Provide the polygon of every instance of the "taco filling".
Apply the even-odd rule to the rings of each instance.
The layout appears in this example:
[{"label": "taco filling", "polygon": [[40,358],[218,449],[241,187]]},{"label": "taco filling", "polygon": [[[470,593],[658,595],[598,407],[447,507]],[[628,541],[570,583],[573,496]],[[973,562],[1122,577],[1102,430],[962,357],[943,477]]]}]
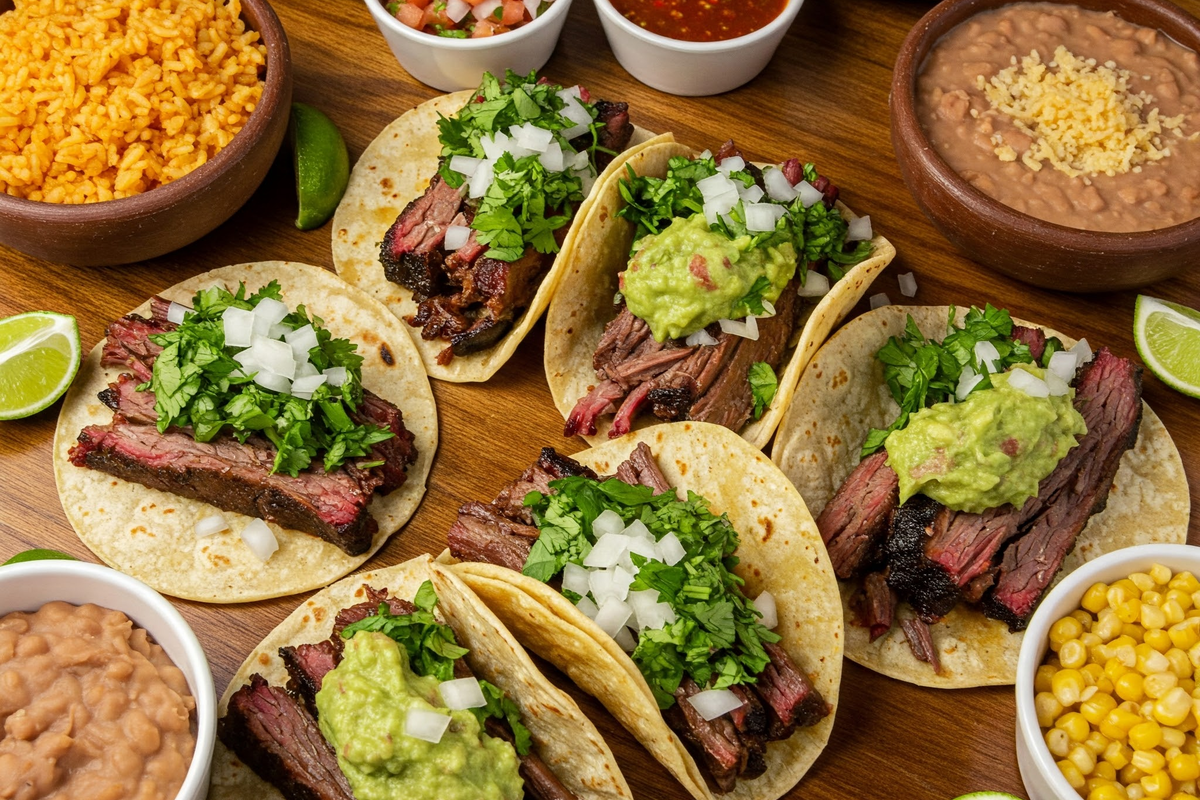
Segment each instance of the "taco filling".
[{"label": "taco filling", "polygon": [[323,641],[280,647],[279,653],[289,676],[286,688],[273,686],[257,672],[229,698],[227,713],[217,727],[222,743],[290,800],[366,800],[389,797],[518,800],[525,795],[538,800],[574,800],[575,796],[536,754],[517,705],[497,686],[475,677],[452,628],[440,622],[434,612],[438,599],[430,581],[424,582],[411,603],[363,584],[366,601],[337,611],[331,636]]},{"label": "taco filling", "polygon": [[[69,453],[74,464],[320,537],[352,556],[367,552],[379,527],[367,510],[374,494],[387,494],[403,485],[418,453],[399,408],[362,386],[361,362],[354,343],[332,337],[319,317],[310,317],[302,304],[292,311],[283,303],[280,285],[274,280],[250,294],[243,283],[234,293],[218,285],[197,291],[190,307],[154,296],[149,319],[131,313],[108,326],[100,366],[129,369],[98,396],[114,412],[110,424],[85,426]],[[270,541],[254,551],[264,562],[274,550],[273,536],[263,527]]]},{"label": "taco filling", "polygon": [[767,591],[751,602],[741,591],[742,581],[729,570],[737,563],[738,534],[725,515],[713,515],[705,498],[691,492],[681,501],[659,468],[649,447],[641,442],[610,478],[546,447],[537,462],[489,503],[465,503],[448,534],[449,549],[456,558],[504,566],[542,582],[559,584],[561,592],[629,654],[648,685],[666,721],[706,768],[707,776],[717,791],[731,791],[739,778],[755,778],[765,773],[767,743],[789,738],[798,727],[812,726],[831,713],[830,706],[779,643],[774,599]]},{"label": "taco filling", "polygon": [[380,253],[386,279],[412,290],[418,311],[404,319],[413,327],[421,327],[423,339],[449,341],[436,360],[444,367],[453,358],[490,347],[503,337],[533,298],[559,250],[573,215],[606,164],[627,146],[634,131],[625,103],[596,100],[581,86],[563,88],[539,79],[534,71],[525,77],[509,71],[503,83],[487,72],[476,94],[455,116],[438,119],[441,160],[427,190],[404,209],[383,238]]},{"label": "taco filling", "polygon": [[662,420],[702,420],[738,430],[751,418],[758,420],[775,396],[778,372],[803,310],[803,297],[821,297],[849,268],[871,255],[869,218],[846,221],[835,207],[839,189],[811,165],[795,159],[762,169],[746,161],[730,140],[715,155],[671,158],[665,178],[636,176],[631,168],[619,187],[625,204],[617,213],[637,226],[627,267],[619,276],[615,318],[607,324],[592,357],[599,383],[570,412],[563,435],[594,435],[599,417],[616,414],[608,435],[613,439],[630,431],[636,417],[646,409]]},{"label": "taco filling", "polygon": [[870,628],[872,642],[887,632],[897,619],[896,604],[904,600],[917,615],[901,624],[915,656],[941,671],[929,628],[961,602],[977,606],[988,617],[1006,622],[1012,631],[1022,630],[1091,516],[1103,510],[1122,456],[1135,443],[1142,414],[1140,368],[1102,348],[1093,355],[1085,340],[1068,350],[1038,329],[1015,325],[1007,312],[990,307],[969,310],[961,327],[952,308],[943,341],[926,340],[909,315],[905,333],[891,337],[875,356],[883,365],[883,376],[902,413],[885,429],[871,429],[862,447],[861,459],[816,520],[838,578],[861,581],[857,624]]}]

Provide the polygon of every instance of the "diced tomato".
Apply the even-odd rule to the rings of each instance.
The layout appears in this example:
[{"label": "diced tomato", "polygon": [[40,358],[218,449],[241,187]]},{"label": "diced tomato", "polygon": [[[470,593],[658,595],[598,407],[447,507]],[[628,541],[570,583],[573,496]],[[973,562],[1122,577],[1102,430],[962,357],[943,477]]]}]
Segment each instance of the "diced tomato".
[{"label": "diced tomato", "polygon": [[486,17],[484,20],[480,20],[477,24],[471,38],[479,38],[490,37],[496,33],[494,21]]},{"label": "diced tomato", "polygon": [[426,6],[424,10],[424,27],[439,25],[452,28],[456,25],[446,16],[444,3],[438,2],[434,2]]},{"label": "diced tomato", "polygon": [[524,3],[520,0],[503,0],[503,14],[501,20],[502,24],[506,26],[512,26],[521,22],[524,18],[526,11]]},{"label": "diced tomato", "polygon": [[483,2],[485,2],[485,0],[466,0],[472,7],[476,6]]},{"label": "diced tomato", "polygon": [[[425,11],[423,7],[414,3],[406,2],[400,4],[395,15],[398,20],[403,24],[418,30],[424,26]],[[425,0],[426,3],[430,0]]]}]

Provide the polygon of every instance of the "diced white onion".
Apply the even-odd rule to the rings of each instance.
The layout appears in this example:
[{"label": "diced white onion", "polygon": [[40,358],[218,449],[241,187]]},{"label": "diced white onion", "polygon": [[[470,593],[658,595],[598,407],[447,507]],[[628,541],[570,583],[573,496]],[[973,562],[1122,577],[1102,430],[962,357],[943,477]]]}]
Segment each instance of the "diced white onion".
[{"label": "diced white onion", "polygon": [[229,529],[228,523],[225,517],[219,512],[214,513],[204,517],[196,522],[194,531],[197,538],[203,538]]},{"label": "diced white onion", "polygon": [[494,172],[491,160],[482,162],[471,177],[468,188],[468,194],[472,199],[483,197],[489,187],[493,181]]},{"label": "diced white onion", "polygon": [[499,158],[505,151],[508,146],[509,142],[507,134],[501,131],[498,131],[490,136],[482,136],[479,141],[480,146],[485,154],[485,160],[489,161],[493,161]]},{"label": "diced white onion", "polygon": [[1048,365],[1048,370],[1064,381],[1069,383],[1073,380],[1077,370],[1079,353],[1070,350],[1066,351],[1057,351],[1051,355]]},{"label": "diced white onion", "polygon": [[568,590],[580,595],[585,595],[590,591],[589,581],[590,571],[581,566],[570,562],[565,565],[563,574],[562,587],[564,590]]},{"label": "diced white onion", "polygon": [[720,162],[717,167],[718,171],[728,174],[728,172],[745,170],[746,165],[745,160],[739,156],[729,156]]},{"label": "diced white onion", "polygon": [[287,306],[283,302],[267,297],[260,299],[252,312],[255,316],[255,332],[265,336],[271,326],[282,321],[289,313]]},{"label": "diced white onion", "polygon": [[301,362],[297,361],[295,376],[296,379],[313,376],[321,374],[311,362],[307,360]]},{"label": "diced white onion", "polygon": [[1049,391],[1049,396],[1064,396],[1070,391],[1070,387],[1068,383],[1055,373],[1047,370],[1044,379]]},{"label": "diced white onion", "polygon": [[829,293],[830,287],[830,282],[827,276],[810,269],[806,274],[804,283],[797,292],[798,296],[803,297],[821,297]]},{"label": "diced white onion", "polygon": [[598,608],[594,601],[585,595],[580,599],[576,605],[577,608],[588,617],[594,620],[598,612]]},{"label": "diced white onion", "polygon": [[271,339],[280,340],[285,338],[286,334],[292,331],[292,328],[286,324],[281,322],[282,323],[276,323],[270,326],[265,336]]},{"label": "diced white onion", "polygon": [[[657,561],[662,560],[655,542],[651,538],[631,537],[627,549],[627,553],[640,555],[648,560]],[[636,573],[637,568],[633,567],[630,571]],[[630,566],[632,568],[632,560]]]},{"label": "diced white onion", "polygon": [[[449,166],[450,170],[457,172],[469,178],[473,176],[482,159],[461,155],[455,155],[450,158]],[[451,2],[462,2],[469,7],[464,0],[448,0]]]},{"label": "diced white onion", "polygon": [[869,241],[873,236],[869,215],[865,215],[860,217],[855,217],[849,220],[846,238],[846,242],[861,241]]},{"label": "diced white onion", "polygon": [[625,534],[631,537],[647,539],[653,539],[652,535],[644,523],[639,519],[633,519],[624,530]]},{"label": "diced white onion", "polygon": [[625,601],[612,597],[607,597],[599,606],[599,610],[595,619],[596,624],[607,634],[611,637],[615,637],[626,624],[632,615],[632,609]]},{"label": "diced white onion", "polygon": [[764,591],[752,602],[762,616],[760,623],[765,627],[769,629],[773,629],[777,626],[778,622],[776,601],[773,595],[769,591]]},{"label": "diced white onion", "polygon": [[614,638],[615,642],[626,652],[632,652],[636,647],[636,642],[633,635],[628,627],[623,627]]},{"label": "diced white onion", "polygon": [[556,94],[565,103],[569,103],[573,99],[580,99],[582,96],[580,85],[572,85],[574,86],[565,87],[557,91]]},{"label": "diced white onion", "polygon": [[572,174],[579,178],[581,182],[582,192],[585,198],[589,196],[592,189],[595,184],[597,176],[589,168],[580,170],[572,170]]},{"label": "diced white onion", "polygon": [[606,510],[600,513],[593,522],[592,527],[594,535],[598,538],[613,533],[621,533],[625,528],[625,524],[619,514],[611,510]]},{"label": "diced white onion", "polygon": [[436,744],[440,742],[451,721],[451,717],[447,714],[443,714],[419,708],[410,708],[406,714],[404,732],[407,736]]},{"label": "diced white onion", "polygon": [[491,16],[494,11],[502,6],[502,0],[486,0],[472,9],[473,16],[478,20],[483,20]]},{"label": "diced white onion", "polygon": [[801,179],[794,188],[804,207],[808,208],[823,200],[823,193],[806,180]]},{"label": "diced white onion", "polygon": [[886,306],[891,304],[890,300],[886,293],[877,293],[879,294],[872,295],[869,302],[871,310]]},{"label": "diced white onion", "polygon": [[172,301],[169,306],[167,314],[167,320],[172,323],[177,324],[182,323],[187,314],[192,310],[186,306],[180,304]]},{"label": "diced white onion", "polygon": [[460,21],[471,11],[471,5],[463,0],[447,0],[445,11],[447,17],[452,21],[456,23]]},{"label": "diced white onion", "polygon": [[708,333],[706,329],[702,328],[686,337],[685,342],[688,346],[711,346],[716,344],[718,340]]},{"label": "diced white onion", "polygon": [[957,401],[962,402],[970,393],[983,379],[983,375],[977,374],[974,369],[969,367],[964,367],[960,375],[960,379],[957,385],[955,396]]},{"label": "diced white onion", "polygon": [[247,348],[234,355],[232,358],[244,367],[247,373],[259,371],[263,368],[258,361],[252,348]]},{"label": "diced white onion", "polygon": [[253,381],[264,388],[283,394],[289,394],[291,390],[291,381],[284,377],[265,370],[259,370],[254,376]]},{"label": "diced white onion", "polygon": [[295,376],[296,359],[292,348],[288,343],[263,337],[255,337],[251,347],[252,357],[266,370],[277,375],[290,379]]},{"label": "diced white onion", "polygon": [[283,339],[292,349],[294,360],[299,363],[303,363],[308,360],[309,352],[319,344],[317,335],[312,325],[309,324],[283,335]]},{"label": "diced white onion", "polygon": [[719,173],[703,178],[696,182],[696,187],[705,200],[731,193],[737,195],[737,185],[727,176]]},{"label": "diced white onion", "polygon": [[744,203],[758,203],[765,195],[764,190],[756,184],[752,184],[748,187],[738,185],[738,192],[740,197]]},{"label": "diced white onion", "polygon": [[469,238],[471,231],[471,227],[460,225],[452,225],[447,227],[444,238],[444,249],[450,251],[456,251],[465,245]]},{"label": "diced white onion", "polygon": [[760,318],[773,316],[777,313],[773,303],[763,298],[762,302],[762,306],[764,310],[764,314],[758,315]]},{"label": "diced white onion", "polygon": [[[582,101],[578,85],[562,91],[558,95],[564,99],[564,106],[559,113],[566,119],[578,126],[582,126],[585,131],[592,122],[592,116],[590,111]],[[580,134],[568,135],[567,129],[560,133],[568,140]],[[573,90],[575,94],[568,94]],[[569,92],[565,96],[563,92]]]},{"label": "diced white onion", "polygon": [[578,123],[572,126],[559,131],[563,138],[569,141],[577,137],[582,135],[588,131],[590,125],[583,123]]},{"label": "diced white onion", "polygon": [[560,172],[564,170],[565,166],[564,155],[561,146],[556,139],[549,143],[544,151],[539,154],[539,160],[548,172]]},{"label": "diced white onion", "polygon": [[628,547],[630,537],[620,534],[610,534],[597,540],[595,544],[583,561],[583,565],[588,568],[607,569],[616,565]]},{"label": "diced white onion", "polygon": [[747,230],[754,232],[769,232],[775,230],[776,224],[779,219],[787,210],[782,206],[774,203],[750,203],[743,206]]},{"label": "diced white onion", "polygon": [[796,199],[798,195],[797,189],[793,187],[779,167],[770,166],[763,170],[763,181],[767,195],[778,202],[789,203]]},{"label": "diced white onion", "polygon": [[525,7],[532,20],[537,18],[541,0],[524,0]]},{"label": "diced white onion", "polygon": [[593,599],[602,606],[606,599],[616,599],[624,601],[628,595],[629,587],[635,577],[628,571],[619,566],[609,569],[598,569],[589,574],[589,585]]},{"label": "diced white onion", "polygon": [[545,153],[554,139],[554,133],[528,122],[520,126],[513,126],[510,130],[510,134],[519,146],[530,150],[536,153]]},{"label": "diced white onion", "polygon": [[710,226],[716,224],[719,216],[728,215],[737,204],[739,200],[738,194],[734,191],[707,199],[702,206],[705,217]]},{"label": "diced white onion", "polygon": [[1070,348],[1070,352],[1075,353],[1077,357],[1077,362],[1080,366],[1091,361],[1093,357],[1093,352],[1086,339],[1080,339],[1074,347]]},{"label": "diced white onion", "polygon": [[226,308],[222,315],[223,328],[226,346],[239,347],[247,347],[251,345],[254,331],[254,315],[252,311],[231,306]]},{"label": "diced white onion", "polygon": [[709,159],[713,157],[711,150],[706,149],[697,156],[697,160],[704,160]]},{"label": "diced white onion", "polygon": [[272,531],[262,519],[254,519],[244,527],[241,533],[242,540],[256,557],[264,563],[278,550],[278,543]]},{"label": "diced white onion", "polygon": [[752,340],[758,340],[759,334],[756,317],[748,316],[743,320],[739,321],[723,319],[718,322],[723,332]]},{"label": "diced white onion", "polygon": [[639,629],[658,629],[676,621],[676,616],[669,604],[659,601],[659,594],[655,589],[632,592],[629,593],[628,603],[633,609],[636,622],[635,627]]},{"label": "diced white onion", "polygon": [[982,369],[989,373],[995,373],[998,369],[996,362],[1001,358],[997,349],[990,341],[978,341],[974,348],[974,354],[976,359],[980,364]]},{"label": "diced white onion", "polygon": [[572,156],[570,163],[570,168],[577,170],[588,170],[590,173],[590,163],[588,151],[579,151]]},{"label": "diced white onion", "polygon": [[301,377],[297,377],[293,382],[291,388],[291,395],[305,399],[311,399],[312,394],[319,387],[327,382],[327,376],[319,374]]},{"label": "diced white onion", "polygon": [[739,708],[744,704],[730,689],[708,689],[700,692],[686,699],[705,720],[710,721]]},{"label": "diced white onion", "polygon": [[448,709],[457,710],[486,707],[487,701],[476,677],[465,677],[446,681],[439,684],[438,691],[443,702]]},{"label": "diced white onion", "polygon": [[686,551],[682,544],[674,532],[669,532],[660,539],[657,543],[660,555],[664,563],[670,566],[674,566],[685,557]]},{"label": "diced white onion", "polygon": [[1008,374],[1008,383],[1010,387],[1024,392],[1032,397],[1041,398],[1048,397],[1050,393],[1046,382],[1034,375],[1022,369],[1013,369]]},{"label": "diced white onion", "polygon": [[913,272],[903,273],[898,275],[899,288],[902,295],[906,297],[914,297],[917,292],[917,284]]},{"label": "diced white onion", "polygon": [[330,385],[334,387],[340,387],[345,383],[348,377],[346,367],[337,366],[325,369],[322,374],[326,376]]}]

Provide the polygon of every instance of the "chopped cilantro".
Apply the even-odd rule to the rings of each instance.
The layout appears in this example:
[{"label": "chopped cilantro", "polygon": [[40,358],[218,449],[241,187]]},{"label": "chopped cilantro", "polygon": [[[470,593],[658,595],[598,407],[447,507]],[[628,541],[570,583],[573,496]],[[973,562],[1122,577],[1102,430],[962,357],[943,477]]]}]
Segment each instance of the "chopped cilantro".
[{"label": "chopped cilantro", "polygon": [[756,420],[760,418],[763,412],[769,405],[775,396],[778,386],[778,382],[775,372],[767,362],[756,362],[751,365],[748,374],[748,381],[750,385],[754,404],[752,417]]},{"label": "chopped cilantro", "polygon": [[151,341],[163,348],[153,364],[152,378],[137,389],[154,391],[158,431],[163,432],[173,426],[190,430],[196,441],[209,442],[226,428],[242,443],[255,432],[269,439],[277,451],[272,470],[295,476],[322,453],[325,470],[332,470],[351,459],[369,455],[371,446],[395,435],[379,426],[355,424],[350,415],[362,402],[361,367],[363,358],[356,354],[356,345],[345,339],[334,339],[319,317],[309,317],[302,304],[281,322],[292,331],[312,323],[319,345],[311,350],[308,358],[317,370],[344,366],[347,378],[339,388],[323,383],[308,400],[259,387],[234,358],[241,348],[226,346],[222,316],[227,307],[253,309],[265,297],[282,300],[280,286],[274,280],[248,297],[243,283],[234,294],[219,285],[200,290],[193,298],[193,310],[175,330],[150,336]]},{"label": "chopped cilantro", "polygon": [[674,567],[632,553],[631,560],[639,570],[629,590],[658,590],[660,601],[671,605],[677,620],[659,629],[642,629],[632,657],[649,684],[661,709],[674,704],[674,693],[684,675],[690,675],[699,685],[717,689],[753,682],[769,661],[762,642],[778,642],[780,637],[757,622],[761,615],[741,591],[743,581],[730,570],[737,564],[738,534],[725,515],[713,516],[704,497],[689,492],[685,502],[670,491],[655,495],[649,487],[629,485],[614,478],[602,482],[584,477],[567,477],[550,482],[554,494],[529,493],[524,500],[540,532],[522,572],[543,582],[553,579],[568,562],[581,564],[594,543],[593,522],[605,509],[615,511],[627,524],[638,518],[657,540],[673,531],[687,553]]},{"label": "chopped cilantro", "polygon": [[[951,306],[945,338],[940,342],[926,339],[909,315],[904,333],[900,337],[892,336],[875,355],[884,365],[884,378],[893,397],[901,408],[899,416],[886,429],[871,429],[863,445],[861,455],[865,457],[879,450],[892,432],[906,427],[911,414],[940,402],[954,401],[963,370],[968,367],[983,378],[971,391],[993,388],[988,372],[1001,372],[1018,363],[1034,363],[1028,345],[1012,339],[1013,323],[1009,312],[987,304],[983,311],[973,306],[968,312],[961,327],[955,324],[956,310]],[[975,345],[981,342],[990,342],[1000,355],[992,370],[985,369],[975,354]],[[1063,346],[1057,338],[1049,338],[1045,353],[1050,354]]]},{"label": "chopped cilantro", "polygon": [[[431,676],[441,681],[454,679],[454,662],[471,651],[458,645],[454,631],[447,625],[438,622],[433,613],[438,600],[431,581],[423,582],[412,602],[418,607],[414,613],[406,615],[392,615],[386,603],[380,603],[377,613],[345,627],[340,635],[347,640],[360,631],[370,631],[382,633],[397,642],[406,651],[411,669],[420,676]],[[488,717],[494,717],[508,722],[515,738],[515,748],[520,755],[527,755],[531,744],[531,734],[521,721],[520,708],[501,689],[486,681],[480,680],[480,686],[487,703],[486,707],[470,709],[482,727]]]}]

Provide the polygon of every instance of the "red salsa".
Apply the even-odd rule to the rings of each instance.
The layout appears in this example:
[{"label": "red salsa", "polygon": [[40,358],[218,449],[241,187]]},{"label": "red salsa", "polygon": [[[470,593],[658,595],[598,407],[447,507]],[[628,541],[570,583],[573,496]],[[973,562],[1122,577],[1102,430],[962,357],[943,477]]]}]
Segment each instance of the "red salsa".
[{"label": "red salsa", "polygon": [[721,41],[739,37],[760,29],[776,18],[785,7],[787,0],[610,0],[617,11],[635,24],[651,32],[678,40],[701,42]]}]

